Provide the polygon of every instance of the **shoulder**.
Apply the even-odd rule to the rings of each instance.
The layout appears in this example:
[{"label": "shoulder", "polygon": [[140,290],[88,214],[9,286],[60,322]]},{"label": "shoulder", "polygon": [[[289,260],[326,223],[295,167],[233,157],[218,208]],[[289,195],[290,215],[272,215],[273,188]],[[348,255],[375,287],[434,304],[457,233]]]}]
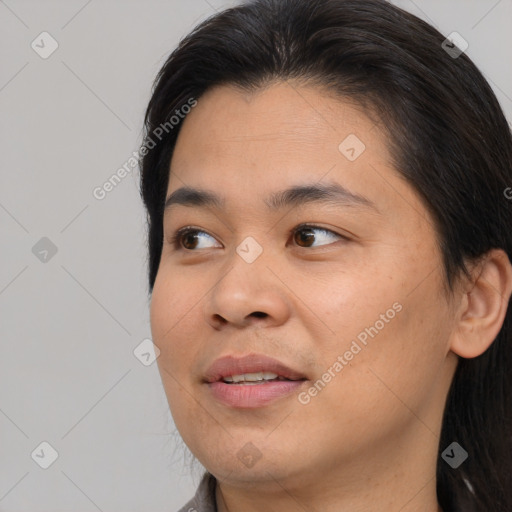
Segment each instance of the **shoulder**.
[{"label": "shoulder", "polygon": [[215,496],[216,480],[214,476],[208,472],[205,472],[193,498],[188,501],[178,512],[217,512]]}]

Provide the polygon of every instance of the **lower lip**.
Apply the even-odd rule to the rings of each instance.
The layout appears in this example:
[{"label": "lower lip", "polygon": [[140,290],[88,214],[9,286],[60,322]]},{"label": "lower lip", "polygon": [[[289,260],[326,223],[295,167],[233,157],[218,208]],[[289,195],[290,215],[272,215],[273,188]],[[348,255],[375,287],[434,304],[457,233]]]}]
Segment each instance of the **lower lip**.
[{"label": "lower lip", "polygon": [[255,408],[264,406],[278,399],[297,391],[306,381],[302,380],[298,381],[271,381],[260,384],[228,384],[220,381],[208,383],[208,386],[215,398],[227,406],[241,408]]}]

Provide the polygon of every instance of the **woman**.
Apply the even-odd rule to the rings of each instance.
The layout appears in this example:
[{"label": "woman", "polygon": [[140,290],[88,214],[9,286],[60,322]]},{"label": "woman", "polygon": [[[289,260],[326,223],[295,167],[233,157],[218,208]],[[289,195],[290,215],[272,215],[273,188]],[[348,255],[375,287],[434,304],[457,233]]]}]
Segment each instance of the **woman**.
[{"label": "woman", "polygon": [[512,137],[507,122],[489,85],[460,47],[460,38],[447,39],[421,20],[381,0],[255,0],[207,19],[180,43],[159,72],[145,118],[145,141],[141,151],[141,193],[148,212],[149,279],[152,339],[160,350],[159,369],[174,421],[186,445],[207,470],[194,498],[180,510],[231,512],[317,510],[440,511],[512,511],[511,427],[512,353],[510,297],[512,292],[512,203],[506,195],[512,183]]}]

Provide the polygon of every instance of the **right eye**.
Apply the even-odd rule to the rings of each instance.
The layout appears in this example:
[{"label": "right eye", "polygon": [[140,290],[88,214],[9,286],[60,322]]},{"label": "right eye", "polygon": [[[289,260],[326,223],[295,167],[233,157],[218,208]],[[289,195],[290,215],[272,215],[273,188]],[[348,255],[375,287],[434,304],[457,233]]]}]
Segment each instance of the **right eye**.
[{"label": "right eye", "polygon": [[193,251],[198,249],[209,248],[207,247],[198,247],[200,241],[208,238],[215,240],[211,235],[202,230],[188,226],[178,230],[171,236],[170,241],[176,250],[188,250]]}]

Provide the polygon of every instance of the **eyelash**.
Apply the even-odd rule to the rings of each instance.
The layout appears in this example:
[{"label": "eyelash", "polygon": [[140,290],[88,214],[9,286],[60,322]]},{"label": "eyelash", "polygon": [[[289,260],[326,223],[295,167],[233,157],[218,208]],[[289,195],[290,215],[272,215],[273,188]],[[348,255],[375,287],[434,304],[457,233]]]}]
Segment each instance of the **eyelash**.
[{"label": "eyelash", "polygon": [[[175,250],[180,250],[192,252],[198,251],[198,249],[187,249],[181,246],[181,242],[184,236],[191,233],[203,233],[213,238],[216,238],[205,231],[191,226],[185,226],[174,233],[169,240]],[[348,241],[349,238],[326,228],[311,224],[300,224],[300,225],[291,230],[289,234],[291,236],[304,229],[310,229],[317,230],[332,234],[341,239]],[[332,244],[325,244],[319,247],[331,245]],[[304,249],[309,249],[306,247],[301,247]],[[315,247],[311,247],[310,249],[315,249]]]}]

